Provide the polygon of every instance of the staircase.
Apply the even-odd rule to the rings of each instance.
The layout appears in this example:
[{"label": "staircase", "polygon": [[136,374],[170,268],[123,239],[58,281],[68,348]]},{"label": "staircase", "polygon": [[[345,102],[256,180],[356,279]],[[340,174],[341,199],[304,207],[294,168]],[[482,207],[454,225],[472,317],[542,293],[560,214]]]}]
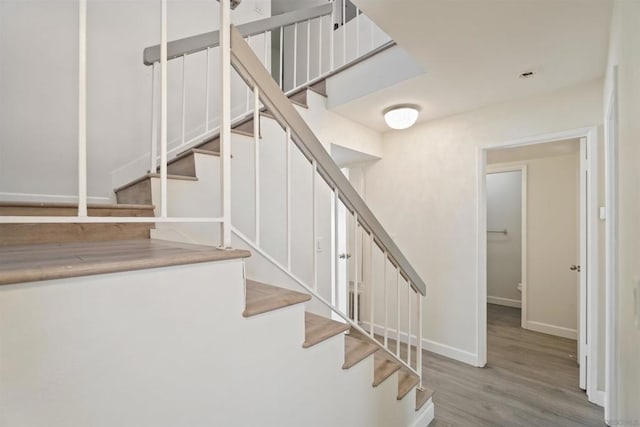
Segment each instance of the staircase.
[{"label": "staircase", "polygon": [[[158,166],[151,149],[152,167],[144,174],[114,190],[117,205],[87,205],[87,216],[75,215],[83,207],[73,204],[29,203],[0,203],[0,271],[0,425],[30,426],[236,426],[427,426],[433,418],[432,392],[421,384],[421,318],[420,279],[365,205],[327,156],[310,129],[300,123],[322,115],[326,104],[326,78],[321,78],[287,92],[287,106],[283,106],[281,89],[256,83],[269,74],[255,63],[249,69],[261,68],[258,74],[239,74],[262,95],[250,113],[236,119],[231,126],[231,172],[233,249],[217,246],[224,238],[221,228],[228,227],[222,207],[225,147],[219,132],[211,132],[168,160],[165,168]],[[269,235],[277,199],[261,198],[260,184],[269,189],[278,178],[278,171],[262,182],[258,165],[286,166],[287,221],[291,218],[292,168],[313,165],[313,228],[316,233],[316,174],[327,182],[336,204],[343,203],[353,212],[356,229],[369,243],[369,274],[366,279],[371,302],[370,321],[340,312],[321,289],[314,255],[314,278],[310,281],[296,274],[290,224],[286,249],[279,252]],[[391,270],[394,276],[398,319],[393,331],[385,315],[383,332],[374,323],[374,244],[383,256],[385,299]],[[405,356],[401,356],[401,283],[406,283],[408,319]],[[253,61],[238,39],[234,41],[241,65]],[[287,154],[259,149],[282,141],[286,135]],[[412,301],[417,302],[418,326],[412,331]],[[296,143],[302,163],[291,157]],[[364,242],[359,260],[364,264]]]}]

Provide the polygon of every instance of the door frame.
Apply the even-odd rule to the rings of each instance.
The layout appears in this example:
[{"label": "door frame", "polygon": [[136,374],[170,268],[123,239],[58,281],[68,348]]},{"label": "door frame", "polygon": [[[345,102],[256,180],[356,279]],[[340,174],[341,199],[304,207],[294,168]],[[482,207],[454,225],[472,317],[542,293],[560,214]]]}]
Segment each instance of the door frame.
[{"label": "door frame", "polygon": [[521,172],[521,263],[521,275],[520,279],[522,287],[521,294],[521,327],[526,329],[527,315],[527,301],[526,297],[527,285],[527,222],[527,205],[528,195],[527,172],[527,164],[518,164],[499,166],[487,166],[486,174],[513,172]]},{"label": "door frame", "polygon": [[618,170],[618,67],[617,65],[613,67],[611,90],[608,95],[608,102],[605,106],[604,131],[605,197],[605,291],[606,298],[605,315],[605,387],[604,405],[605,420],[613,420],[618,419],[618,390],[617,386],[618,378],[618,335],[617,318],[618,308],[617,267],[618,217],[617,213],[618,185],[617,175]]},{"label": "door frame", "polygon": [[[587,377],[587,396],[591,402],[602,405],[603,393],[597,391],[598,327],[598,312],[599,302],[598,287],[593,285],[598,283],[598,191],[597,174],[598,158],[598,126],[582,128],[535,136],[478,147],[476,174],[478,201],[477,205],[476,226],[478,232],[476,237],[478,258],[476,269],[477,276],[476,299],[477,303],[476,312],[476,341],[477,361],[476,366],[483,367],[487,362],[487,257],[486,215],[487,211],[486,202],[486,155],[488,150],[517,147],[570,139],[586,138],[588,178],[586,207],[591,214],[587,216],[587,246],[588,250],[586,271],[588,304],[586,309],[588,314],[587,339],[589,343],[596,343],[586,348],[589,364],[586,371]],[[581,209],[586,205],[581,203]]]}]

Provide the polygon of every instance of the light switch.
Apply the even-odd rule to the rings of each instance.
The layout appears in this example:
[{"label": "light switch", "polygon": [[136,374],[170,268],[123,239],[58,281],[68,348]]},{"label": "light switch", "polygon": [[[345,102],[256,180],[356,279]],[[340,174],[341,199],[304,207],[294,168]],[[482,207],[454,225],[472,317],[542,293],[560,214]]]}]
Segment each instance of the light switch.
[{"label": "light switch", "polygon": [[599,219],[602,220],[606,220],[606,207],[600,207],[599,210]]},{"label": "light switch", "polygon": [[318,237],[316,240],[316,252],[319,253],[323,252],[324,250],[323,238],[322,237]]},{"label": "light switch", "polygon": [[636,328],[640,330],[640,278],[635,277],[635,285],[633,289],[634,314],[634,321]]}]

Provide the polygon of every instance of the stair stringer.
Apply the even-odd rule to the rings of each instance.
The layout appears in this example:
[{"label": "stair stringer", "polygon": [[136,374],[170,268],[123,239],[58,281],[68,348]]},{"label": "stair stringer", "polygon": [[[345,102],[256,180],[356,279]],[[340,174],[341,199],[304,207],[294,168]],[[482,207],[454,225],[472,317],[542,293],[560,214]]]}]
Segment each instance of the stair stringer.
[{"label": "stair stringer", "polygon": [[326,426],[383,427],[410,426],[416,416],[411,398],[396,401],[397,380],[390,379],[378,388],[370,387],[373,371],[372,358],[349,370],[340,369],[344,358],[344,337],[338,335],[307,349],[301,348],[305,336],[303,303],[248,318],[241,316],[244,305],[244,261],[232,260],[125,272],[0,287],[0,331],[3,338],[0,392],[3,403],[2,424],[56,427],[72,425],[89,425],[97,427],[153,425],[159,427],[209,425],[232,426],[260,425],[269,427]]}]

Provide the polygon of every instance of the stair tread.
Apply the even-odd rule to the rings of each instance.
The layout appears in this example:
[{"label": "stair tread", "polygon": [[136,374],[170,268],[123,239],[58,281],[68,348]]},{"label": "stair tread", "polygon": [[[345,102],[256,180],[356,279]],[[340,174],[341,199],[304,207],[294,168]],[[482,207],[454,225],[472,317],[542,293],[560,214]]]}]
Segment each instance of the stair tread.
[{"label": "stair tread", "polygon": [[429,399],[433,396],[434,392],[431,390],[427,388],[423,388],[423,389],[418,388],[417,390],[416,388],[416,405],[415,409],[416,411],[420,410]]},{"label": "stair tread", "polygon": [[398,380],[398,394],[397,399],[400,400],[404,398],[412,389],[420,383],[420,378],[416,375],[403,369],[399,371]]},{"label": "stair tread", "polygon": [[398,363],[388,359],[384,356],[377,352],[374,356],[374,377],[373,386],[375,387],[379,385],[401,368],[401,365]]},{"label": "stair tread", "polygon": [[[148,173],[130,182],[115,189],[114,192],[118,193],[117,192],[130,187],[142,181],[152,178],[160,178],[160,173]],[[168,174],[167,177],[168,179],[183,180],[195,181],[199,180],[195,177]]]},{"label": "stair tread", "polygon": [[326,79],[324,79],[314,84],[309,86],[308,88],[314,92],[325,97],[328,96],[326,86]]},{"label": "stair tread", "polygon": [[343,365],[343,369],[349,369],[364,359],[378,351],[379,347],[372,343],[362,340],[351,335],[345,335],[345,361]]},{"label": "stair tread", "polygon": [[305,340],[303,344],[303,348],[308,348],[313,346],[334,336],[349,330],[350,326],[347,324],[335,321],[312,313],[306,312],[305,319]]},{"label": "stair tread", "polygon": [[243,316],[248,317],[293,305],[308,301],[312,298],[309,294],[293,291],[247,279],[246,282],[246,301]]},{"label": "stair tread", "polygon": [[149,239],[69,243],[55,243],[0,246],[0,285],[92,275],[177,265],[243,258],[249,257],[250,253],[245,250],[222,250],[212,247]]}]

